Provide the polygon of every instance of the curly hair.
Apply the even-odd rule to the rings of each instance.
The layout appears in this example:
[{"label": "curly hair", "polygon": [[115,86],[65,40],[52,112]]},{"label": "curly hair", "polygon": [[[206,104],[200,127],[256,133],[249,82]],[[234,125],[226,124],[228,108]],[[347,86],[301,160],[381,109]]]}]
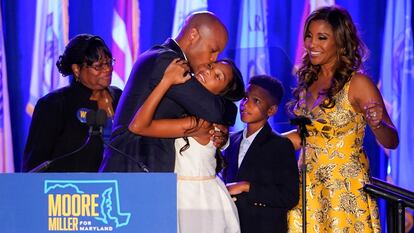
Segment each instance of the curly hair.
[{"label": "curly hair", "polygon": [[[327,97],[327,100],[321,103],[321,107],[326,108],[331,108],[335,106],[334,96],[338,93],[351,78],[355,72],[361,72],[368,51],[365,45],[358,35],[356,27],[349,13],[343,8],[336,6],[328,6],[316,10],[309,15],[305,23],[303,36],[304,40],[309,30],[309,26],[313,21],[322,20],[329,24],[332,29],[337,48],[337,61],[331,85],[328,90],[324,93]],[[302,58],[302,63],[296,74],[298,77],[298,85],[293,91],[294,100],[289,103],[290,110],[292,110],[294,106],[299,100],[299,96],[301,92],[307,89],[318,79],[318,75],[321,70],[320,65],[312,65],[308,53]]]},{"label": "curly hair", "polygon": [[101,37],[93,35],[87,34],[79,34],[71,40],[65,48],[65,52],[61,55],[56,63],[56,65],[60,73],[64,76],[73,75],[72,65],[77,63],[80,67],[83,64],[91,65],[95,62],[100,60],[102,55],[106,56],[112,60],[112,54],[108,47],[105,43]]}]

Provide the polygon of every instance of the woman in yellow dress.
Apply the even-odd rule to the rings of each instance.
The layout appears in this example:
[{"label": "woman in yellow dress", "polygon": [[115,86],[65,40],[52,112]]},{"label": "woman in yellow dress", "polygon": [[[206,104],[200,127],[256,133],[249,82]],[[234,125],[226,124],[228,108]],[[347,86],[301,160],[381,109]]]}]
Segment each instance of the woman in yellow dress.
[{"label": "woman in yellow dress", "polygon": [[[310,135],[307,139],[305,160],[307,165],[306,188],[306,216],[308,232],[380,232],[379,215],[376,200],[363,191],[363,185],[369,182],[369,166],[367,157],[363,149],[363,140],[366,124],[370,127],[376,138],[385,148],[395,149],[399,144],[398,134],[385,108],[381,94],[370,78],[361,72],[362,63],[366,52],[363,42],[359,39],[356,28],[349,13],[345,9],[335,6],[321,8],[311,13],[306,22],[304,30],[304,43],[306,54],[298,71],[298,86],[294,91],[294,99],[291,103],[293,113],[298,116],[305,116],[311,119],[312,125],[306,127]],[[298,206],[289,212],[288,217],[289,232],[302,232],[302,205],[300,200]],[[300,138],[295,130],[286,135],[295,143],[296,148],[300,148]]]}]

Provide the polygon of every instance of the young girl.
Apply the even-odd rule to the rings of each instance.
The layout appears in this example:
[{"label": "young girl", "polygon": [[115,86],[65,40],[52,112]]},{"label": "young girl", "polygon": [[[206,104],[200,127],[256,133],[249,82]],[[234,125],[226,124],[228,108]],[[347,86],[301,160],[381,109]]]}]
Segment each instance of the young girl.
[{"label": "young girl", "polygon": [[[144,136],[177,138],[175,142],[176,154],[175,171],[178,181],[177,185],[178,213],[178,228],[180,233],[207,232],[211,233],[240,232],[237,210],[223,182],[216,175],[216,149],[210,139],[209,130],[213,129],[212,124],[201,119],[191,116],[175,119],[167,119],[153,120],[154,113],[160,101],[169,88],[173,85],[179,85],[190,79],[190,75],[182,76],[189,69],[185,61],[176,59],[169,66],[165,72],[163,78],[146,100],[135,116],[129,127],[132,132]],[[236,101],[241,99],[244,94],[244,87],[240,73],[231,61],[222,60],[214,63],[200,66],[195,77],[204,87],[214,94]]]}]

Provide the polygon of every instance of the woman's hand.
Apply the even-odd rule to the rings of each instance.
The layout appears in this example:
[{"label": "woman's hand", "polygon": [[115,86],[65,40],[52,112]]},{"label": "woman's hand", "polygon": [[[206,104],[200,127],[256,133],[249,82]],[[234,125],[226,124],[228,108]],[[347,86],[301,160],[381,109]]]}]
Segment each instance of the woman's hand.
[{"label": "woman's hand", "polygon": [[365,116],[367,123],[373,130],[380,128],[382,126],[383,114],[384,110],[382,106],[377,102],[371,102],[364,106]]},{"label": "woman's hand", "polygon": [[352,77],[349,89],[348,97],[355,111],[363,114],[367,124],[370,126],[375,137],[382,146],[388,149],[395,149],[399,143],[398,133],[388,113],[380,92],[377,87],[370,78],[362,74],[357,74]]},{"label": "woman's hand", "polygon": [[178,58],[176,58],[170,63],[164,73],[163,79],[162,80],[167,82],[171,85],[181,84],[186,82],[187,81],[191,78],[190,73],[190,69],[188,64],[185,60]]}]

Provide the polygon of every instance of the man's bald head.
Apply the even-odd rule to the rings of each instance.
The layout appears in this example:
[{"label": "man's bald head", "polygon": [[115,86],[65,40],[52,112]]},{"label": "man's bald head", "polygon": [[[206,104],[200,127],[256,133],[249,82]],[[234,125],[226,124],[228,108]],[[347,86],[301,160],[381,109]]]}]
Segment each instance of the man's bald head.
[{"label": "man's bald head", "polygon": [[177,37],[176,40],[187,57],[192,68],[196,70],[199,65],[215,61],[219,53],[223,51],[228,41],[228,33],[226,28],[222,22],[211,12],[204,11],[202,12],[197,12],[190,15],[185,21],[183,27]]},{"label": "man's bald head", "polygon": [[223,34],[227,36],[228,35],[227,30],[223,23],[211,12],[206,11],[202,11],[200,12],[196,12],[188,16],[185,21],[183,25],[182,29],[177,37],[177,41],[178,40],[191,30],[191,28],[206,28],[211,30],[215,30],[222,31]]}]

